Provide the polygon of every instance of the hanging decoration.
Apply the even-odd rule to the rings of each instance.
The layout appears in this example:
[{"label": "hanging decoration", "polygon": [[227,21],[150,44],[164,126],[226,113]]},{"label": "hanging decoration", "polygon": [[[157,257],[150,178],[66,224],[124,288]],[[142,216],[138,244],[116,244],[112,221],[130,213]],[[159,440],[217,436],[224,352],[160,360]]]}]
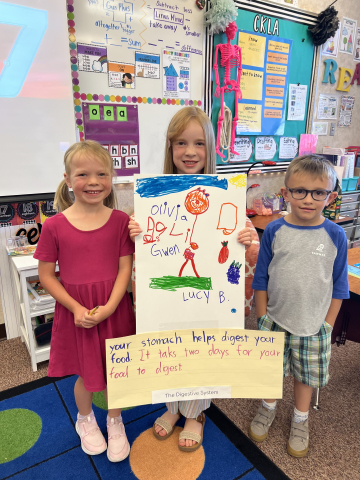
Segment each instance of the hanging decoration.
[{"label": "hanging decoration", "polygon": [[209,28],[209,33],[214,34],[224,32],[230,23],[236,19],[238,14],[237,9],[233,0],[211,0],[211,7],[209,11],[205,13],[205,23]]},{"label": "hanging decoration", "polygon": [[335,0],[332,4],[318,15],[317,24],[309,28],[309,32],[311,33],[313,38],[313,42],[315,46],[323,45],[330,37],[334,37],[339,26],[339,18],[337,17],[338,11],[336,11],[333,5],[338,0]]},{"label": "hanging decoration", "polygon": [[196,0],[196,4],[200,10],[204,9],[206,2],[206,0]]},{"label": "hanging decoration", "polygon": [[[224,110],[224,94],[230,92],[234,92],[235,96],[234,102],[235,106],[235,112],[232,124],[230,147],[230,154],[238,155],[234,148],[236,128],[238,119],[238,102],[242,97],[240,86],[242,67],[242,63],[241,48],[237,45],[232,45],[231,42],[235,37],[237,30],[237,26],[235,20],[228,25],[225,32],[227,37],[227,44],[219,44],[216,46],[214,66],[214,72],[217,87],[214,94],[217,99],[221,96],[221,101],[220,114],[218,120],[216,152],[222,159],[226,156],[220,152],[220,144],[222,125],[225,117]],[[224,76],[223,86],[220,86],[220,82],[218,60],[218,53],[220,53],[220,66],[225,69]],[[231,69],[236,68],[236,80],[231,79]]]}]

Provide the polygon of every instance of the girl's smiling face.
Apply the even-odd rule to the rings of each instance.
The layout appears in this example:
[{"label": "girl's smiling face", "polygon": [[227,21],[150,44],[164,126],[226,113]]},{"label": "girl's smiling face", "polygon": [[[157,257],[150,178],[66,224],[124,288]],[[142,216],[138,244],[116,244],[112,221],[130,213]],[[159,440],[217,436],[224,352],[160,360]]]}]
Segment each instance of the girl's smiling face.
[{"label": "girl's smiling face", "polygon": [[94,155],[89,154],[87,155],[75,155],[71,162],[70,169],[70,176],[66,172],[64,175],[68,187],[72,188],[76,201],[82,203],[96,205],[100,202],[103,202],[107,196],[111,193],[112,183],[112,178],[111,173],[105,167],[101,161],[97,159]]},{"label": "girl's smiling face", "polygon": [[207,160],[206,153],[206,143],[203,129],[199,123],[195,120],[191,120],[187,125],[183,132],[172,142],[172,155],[177,174],[195,174],[203,172]]}]

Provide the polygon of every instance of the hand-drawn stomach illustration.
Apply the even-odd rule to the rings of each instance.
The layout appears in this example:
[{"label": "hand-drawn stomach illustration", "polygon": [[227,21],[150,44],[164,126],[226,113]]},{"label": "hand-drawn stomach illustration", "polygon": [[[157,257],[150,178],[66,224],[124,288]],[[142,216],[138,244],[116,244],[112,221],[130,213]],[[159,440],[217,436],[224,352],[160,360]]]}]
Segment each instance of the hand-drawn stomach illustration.
[{"label": "hand-drawn stomach illustration", "polygon": [[222,247],[218,257],[218,261],[220,264],[224,264],[227,260],[229,256],[229,251],[228,246],[227,248],[228,242],[226,241],[222,242],[221,241]]},{"label": "hand-drawn stomach illustration", "polygon": [[235,231],[237,224],[237,206],[231,203],[225,203],[221,205],[218,223],[217,228],[218,230],[222,230],[224,235],[229,235]]},{"label": "hand-drawn stomach illustration", "polygon": [[235,263],[235,259],[231,264],[227,272],[227,274],[228,282],[232,284],[239,284],[240,274],[240,269],[242,265],[243,264]]}]

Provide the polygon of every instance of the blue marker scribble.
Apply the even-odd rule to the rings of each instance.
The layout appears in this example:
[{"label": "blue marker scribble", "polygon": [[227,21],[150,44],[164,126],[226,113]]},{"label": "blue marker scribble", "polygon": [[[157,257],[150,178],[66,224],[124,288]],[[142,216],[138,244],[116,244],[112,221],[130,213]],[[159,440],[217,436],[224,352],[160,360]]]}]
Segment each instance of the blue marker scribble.
[{"label": "blue marker scribble", "polygon": [[208,186],[220,188],[224,190],[228,190],[228,183],[227,179],[219,179],[218,176],[198,175],[171,175],[173,176],[168,176],[145,178],[136,180],[136,193],[145,198],[163,196],[168,194],[181,192],[196,186]]}]

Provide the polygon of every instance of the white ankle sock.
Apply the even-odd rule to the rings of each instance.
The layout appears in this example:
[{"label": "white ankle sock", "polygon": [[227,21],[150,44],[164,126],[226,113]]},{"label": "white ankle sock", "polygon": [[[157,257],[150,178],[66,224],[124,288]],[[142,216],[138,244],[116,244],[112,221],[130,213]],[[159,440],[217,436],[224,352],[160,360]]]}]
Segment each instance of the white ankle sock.
[{"label": "white ankle sock", "polygon": [[262,406],[268,410],[271,411],[275,409],[277,404],[277,403],[276,399],[273,403],[268,403],[264,400],[262,400]]},{"label": "white ankle sock", "polygon": [[94,417],[94,413],[92,409],[91,412],[87,415],[80,415],[80,413],[78,413],[78,420],[82,421],[83,420],[90,415],[90,416],[93,415]]},{"label": "white ankle sock", "polygon": [[[107,423],[108,425],[111,421],[111,418],[114,418],[114,417],[110,417],[111,416],[107,415]],[[115,417],[115,418],[118,418],[119,422],[122,422],[122,418],[121,414],[117,417]]]},{"label": "white ankle sock", "polygon": [[305,412],[301,412],[296,409],[296,407],[295,406],[293,416],[295,423],[299,423],[308,419],[309,413],[309,411]]}]

